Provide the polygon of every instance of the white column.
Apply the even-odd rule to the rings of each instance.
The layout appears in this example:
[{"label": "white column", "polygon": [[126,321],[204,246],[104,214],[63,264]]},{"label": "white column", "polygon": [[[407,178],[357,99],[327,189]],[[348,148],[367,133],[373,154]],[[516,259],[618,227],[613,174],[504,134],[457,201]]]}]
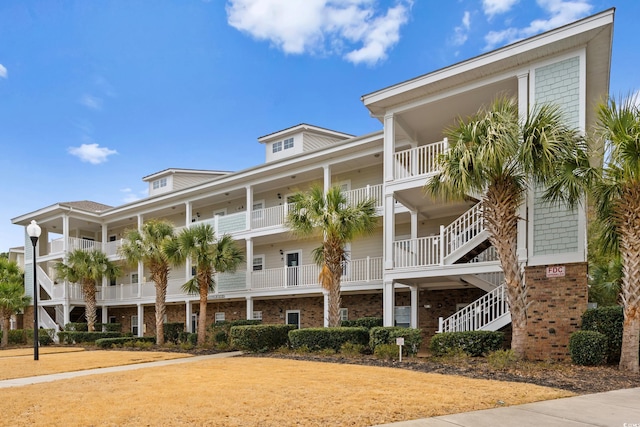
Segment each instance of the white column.
[{"label": "white column", "polygon": [[395,239],[395,213],[394,209],[395,205],[395,201],[392,193],[388,194],[385,194],[384,207],[384,225],[383,229],[384,251],[384,266],[385,270],[390,270],[394,268],[393,251],[393,243]]},{"label": "white column", "polygon": [[418,286],[410,286],[411,298],[411,315],[410,324],[411,328],[418,328],[418,315],[419,299]]},{"label": "white column", "polygon": [[137,305],[138,326],[138,336],[141,337],[144,335],[144,330],[143,332],[144,324],[144,307],[141,303]]},{"label": "white column", "polygon": [[394,326],[395,306],[395,292],[394,285],[393,281],[389,280],[385,280],[384,284],[383,293],[383,326]]},{"label": "white column", "polygon": [[106,224],[102,224],[101,227],[101,233],[102,251],[105,252],[106,252],[106,246],[108,238],[108,233],[107,226]]},{"label": "white column", "polygon": [[192,326],[192,303],[190,300],[186,300],[185,303],[185,319],[186,332],[191,333],[193,333]]},{"label": "white column", "polygon": [[253,243],[252,238],[246,238],[246,251],[245,249],[246,255],[246,289],[252,289],[252,283],[253,261]]},{"label": "white column", "polygon": [[70,306],[67,298],[63,303],[63,326],[66,326],[69,322],[70,324]]},{"label": "white column", "polygon": [[329,324],[329,295],[328,291],[324,290],[323,291],[323,326],[328,328]]},{"label": "white column", "polygon": [[253,299],[251,296],[247,296],[246,299],[246,317],[248,320],[252,320],[253,318],[253,310],[254,312],[253,305]]},{"label": "white column", "polygon": [[393,114],[388,114],[384,116],[384,182],[394,181],[394,155],[395,151],[394,118]]},{"label": "white column", "polygon": [[[527,259],[527,213],[528,199],[526,196],[523,203],[520,207],[518,213],[520,219],[517,226],[517,251],[519,260],[523,261]],[[529,103],[529,74],[528,71],[518,75],[518,110],[521,121],[527,118]]]},{"label": "white column", "polygon": [[418,212],[412,210],[411,212],[410,210],[411,230],[411,239],[417,239],[418,237]]},{"label": "white column", "polygon": [[[246,188],[246,210],[247,214],[246,223],[246,229],[250,231],[252,223],[253,199],[253,189],[251,185],[247,185]],[[267,206],[262,206],[265,207]]]},{"label": "white column", "polygon": [[69,218],[67,214],[64,214],[62,218],[63,222],[62,230],[63,236],[63,249],[65,256],[65,260],[66,260],[68,248],[69,246]]},{"label": "white column", "polygon": [[324,165],[323,168],[323,182],[324,194],[326,194],[331,187],[331,166],[329,165]]},{"label": "white column", "polygon": [[101,322],[104,324],[108,323],[108,307],[105,305],[102,306],[102,311]]},{"label": "white column", "polygon": [[190,226],[193,214],[192,213],[192,204],[190,201],[186,201],[188,202],[185,202],[185,226],[188,227]]}]

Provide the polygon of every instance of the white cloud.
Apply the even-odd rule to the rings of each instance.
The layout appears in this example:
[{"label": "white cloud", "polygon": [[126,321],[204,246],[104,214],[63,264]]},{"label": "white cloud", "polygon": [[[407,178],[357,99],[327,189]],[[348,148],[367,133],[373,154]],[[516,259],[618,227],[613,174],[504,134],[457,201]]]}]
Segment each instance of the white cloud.
[{"label": "white cloud", "polygon": [[81,161],[86,162],[93,164],[99,164],[107,161],[109,156],[117,153],[117,151],[109,149],[105,147],[99,147],[99,144],[95,143],[89,144],[82,144],[78,147],[70,147],[68,150],[69,153],[79,158]]},{"label": "white cloud", "polygon": [[147,190],[140,190],[137,194],[130,188],[124,188],[120,190],[124,195],[122,201],[125,203],[131,203],[140,200],[145,197],[147,196]]},{"label": "white cloud", "polygon": [[485,37],[486,44],[485,49],[489,50],[499,45],[507,44],[551,29],[556,28],[584,17],[591,11],[592,7],[589,0],[537,0],[537,4],[549,17],[546,19],[537,19],[531,22],[528,26],[521,28],[516,28],[512,27],[501,31],[491,31]]},{"label": "white cloud", "polygon": [[461,46],[467,41],[471,23],[470,18],[470,12],[465,10],[462,20],[461,25],[454,27],[454,34],[451,43],[455,46]]},{"label": "white cloud", "polygon": [[1,64],[0,65],[0,78],[5,78],[5,80],[8,76],[8,72],[6,68],[6,67]]},{"label": "white cloud", "polygon": [[513,6],[519,2],[519,0],[482,0],[482,7],[485,14],[490,18],[497,14],[507,13]]},{"label": "white cloud", "polygon": [[400,37],[400,27],[408,21],[413,0],[397,0],[395,6],[389,8],[385,11],[376,7],[374,0],[239,0],[229,0],[226,7],[229,25],[254,37],[259,40],[267,40],[287,54],[317,53],[342,55],[346,60],[356,64],[361,63],[373,64],[386,59],[388,50],[398,42]]},{"label": "white cloud", "polygon": [[101,110],[102,106],[102,99],[88,94],[85,94],[80,98],[79,102],[86,107],[93,110]]}]

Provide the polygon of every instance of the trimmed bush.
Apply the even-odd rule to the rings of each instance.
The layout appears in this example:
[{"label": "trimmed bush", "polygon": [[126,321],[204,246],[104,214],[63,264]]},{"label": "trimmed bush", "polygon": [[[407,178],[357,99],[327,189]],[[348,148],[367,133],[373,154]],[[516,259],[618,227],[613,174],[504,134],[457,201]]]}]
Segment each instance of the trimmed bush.
[{"label": "trimmed bush", "polygon": [[600,365],[606,362],[608,352],[607,346],[608,339],[604,334],[593,331],[578,331],[571,334],[569,342],[569,349],[571,357],[573,363],[579,365]]},{"label": "trimmed bush", "polygon": [[[26,331],[22,329],[17,329],[13,330],[9,330],[8,334],[8,345],[23,345],[27,344],[27,340]],[[0,340],[3,335],[3,331],[0,331]]]},{"label": "trimmed bush", "polygon": [[417,353],[422,343],[422,334],[420,329],[400,327],[374,327],[369,331],[370,335],[369,345],[375,355],[375,350],[379,345],[388,344],[396,345],[396,338],[400,337],[404,338],[403,354],[407,356],[415,356]]},{"label": "trimmed bush", "polygon": [[122,332],[122,327],[121,323],[96,323],[95,326],[96,331],[109,332]]},{"label": "trimmed bush", "polygon": [[64,328],[66,332],[70,332],[74,331],[81,332],[87,332],[88,330],[88,324],[86,323],[72,322],[65,324]]},{"label": "trimmed bush", "polygon": [[379,344],[374,351],[374,357],[381,359],[388,360],[392,360],[399,359],[399,350],[397,345],[393,344]]},{"label": "trimmed bush", "polygon": [[95,345],[98,347],[107,349],[117,347],[129,346],[129,344],[141,343],[148,343],[155,344],[155,337],[116,337],[114,338],[100,338],[95,341]]},{"label": "trimmed bush", "polygon": [[465,332],[449,332],[437,334],[433,336],[430,342],[430,349],[433,355],[437,357],[444,356],[452,350],[460,349],[470,356],[475,357],[485,355],[497,350],[501,349],[504,338],[504,333],[495,331],[467,331]]},{"label": "trimmed bush", "polygon": [[[54,341],[53,337],[55,336],[55,329],[44,329],[42,328],[38,330],[38,335],[39,345],[44,346],[52,344]],[[25,329],[23,332],[27,345],[33,345],[33,329]],[[11,338],[11,334],[9,337]]]},{"label": "trimmed bush", "polygon": [[601,307],[593,309],[589,309],[585,311],[582,316],[582,324],[581,329],[584,331],[593,331],[598,332],[606,336],[607,340],[607,363],[618,363],[620,359],[622,340],[624,316],[622,307],[618,306],[611,306],[609,307]]},{"label": "trimmed bush", "polygon": [[165,342],[178,343],[180,338],[180,334],[185,331],[185,324],[181,322],[174,323],[164,323],[163,327],[164,329],[164,338]]},{"label": "trimmed bush", "polygon": [[253,352],[263,352],[275,349],[287,345],[289,341],[287,333],[296,327],[292,325],[258,325],[236,326],[231,327],[229,332],[231,346],[238,349]]},{"label": "trimmed bush", "polygon": [[58,332],[58,336],[61,344],[71,344],[88,343],[92,343],[99,339],[106,338],[114,338],[121,337],[123,334],[116,332],[96,332],[70,331],[65,331],[63,332]]},{"label": "trimmed bush", "polygon": [[178,343],[181,344],[188,344],[193,346],[197,345],[197,333],[180,332],[178,339]]},{"label": "trimmed bush", "polygon": [[342,327],[364,327],[370,329],[376,327],[383,327],[383,318],[375,317],[364,317],[362,318],[350,321],[348,320],[340,322]]},{"label": "trimmed bush", "polygon": [[[122,332],[122,325],[119,323],[94,323],[95,332]],[[64,328],[66,332],[88,332],[88,324],[79,322],[71,322],[66,324]]]},{"label": "trimmed bush", "polygon": [[213,338],[213,344],[217,347],[224,345],[230,346],[230,329],[235,326],[244,326],[261,325],[263,321],[252,319],[241,319],[237,320],[216,322],[210,326],[208,332],[209,338]]},{"label": "trimmed bush", "polygon": [[369,340],[369,334],[367,329],[363,327],[336,327],[334,328],[313,328],[297,329],[289,332],[289,340],[293,349],[305,346],[311,351],[318,351],[327,349],[331,349],[337,353],[343,345],[347,343],[366,345]]},{"label": "trimmed bush", "polygon": [[366,346],[362,344],[356,344],[349,342],[342,344],[340,349],[340,353],[345,356],[350,357],[358,357],[362,355],[366,350]]}]

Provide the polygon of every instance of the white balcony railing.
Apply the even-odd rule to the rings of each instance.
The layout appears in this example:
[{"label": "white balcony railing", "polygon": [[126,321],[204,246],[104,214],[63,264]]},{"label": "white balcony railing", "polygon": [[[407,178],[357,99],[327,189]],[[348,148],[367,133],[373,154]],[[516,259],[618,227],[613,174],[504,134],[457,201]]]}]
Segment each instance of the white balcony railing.
[{"label": "white balcony railing", "polygon": [[413,239],[394,241],[394,264],[396,268],[403,268],[429,266],[440,264],[440,238],[437,236],[432,236]]},{"label": "white balcony railing", "polygon": [[437,159],[440,154],[446,151],[448,145],[446,137],[444,140],[431,144],[421,146],[401,151],[395,153],[394,172],[394,179],[399,180],[425,176],[432,173],[437,172]]},{"label": "white balcony railing", "polygon": [[377,185],[368,185],[365,187],[360,188],[351,190],[345,192],[345,196],[350,204],[356,204],[369,198],[373,198],[376,202],[376,207],[383,207],[383,199],[382,195],[383,191],[383,187],[381,183]]}]

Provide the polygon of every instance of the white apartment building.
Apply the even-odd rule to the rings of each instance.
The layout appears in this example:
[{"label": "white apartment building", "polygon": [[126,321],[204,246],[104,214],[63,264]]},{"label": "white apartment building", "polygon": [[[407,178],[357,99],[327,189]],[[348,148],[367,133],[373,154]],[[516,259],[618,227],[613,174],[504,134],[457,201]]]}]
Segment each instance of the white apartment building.
[{"label": "white apartment building", "polygon": [[[312,261],[311,250],[321,242],[294,238],[285,225],[289,196],[316,183],[341,186],[352,202],[369,196],[376,199],[380,225],[373,235],[355,240],[348,249],[350,257],[342,282],[342,317],[349,320],[371,315],[383,317],[385,325],[403,325],[422,328],[426,335],[457,328],[500,329],[511,322],[503,294],[501,269],[482,224],[482,209],[477,195],[470,195],[465,202],[453,203],[432,200],[423,193],[423,185],[436,170],[435,157],[448,148],[442,132],[458,118],[470,115],[502,93],[515,98],[523,114],[538,103],[552,102],[560,105],[571,124],[585,131],[595,120],[594,106],[608,94],[614,10],[608,10],[579,21],[363,96],[362,103],[383,125],[382,131],[358,137],[304,123],[258,138],[266,152],[265,163],[239,172],[167,169],[142,178],[150,185],[148,198],[116,207],[88,201],[57,203],[14,218],[11,222],[24,228],[34,219],[43,228],[36,253],[41,327],[55,328],[81,316],[85,308],[79,284],[56,281],[53,266],[74,249],[100,249],[116,262],[123,232],[153,218],[169,219],[178,229],[204,222],[211,223],[218,235],[229,233],[244,250],[247,262],[237,272],[217,275],[215,291],[210,294],[209,321],[260,318],[266,323],[290,323],[305,327],[326,325],[326,297],[318,283],[318,268]],[[586,210],[570,211],[544,205],[532,191],[522,209],[518,237],[519,258],[526,269],[543,269],[552,265],[561,267],[563,278],[583,288],[586,309]],[[155,289],[142,265],[135,268],[125,267],[123,276],[102,283],[98,293],[99,321],[122,323],[125,331],[153,335]],[[185,322],[188,331],[195,331],[197,296],[183,293],[180,288],[193,274],[190,265],[172,269],[167,295],[168,321]],[[33,290],[31,242],[25,232],[26,292]]]}]

